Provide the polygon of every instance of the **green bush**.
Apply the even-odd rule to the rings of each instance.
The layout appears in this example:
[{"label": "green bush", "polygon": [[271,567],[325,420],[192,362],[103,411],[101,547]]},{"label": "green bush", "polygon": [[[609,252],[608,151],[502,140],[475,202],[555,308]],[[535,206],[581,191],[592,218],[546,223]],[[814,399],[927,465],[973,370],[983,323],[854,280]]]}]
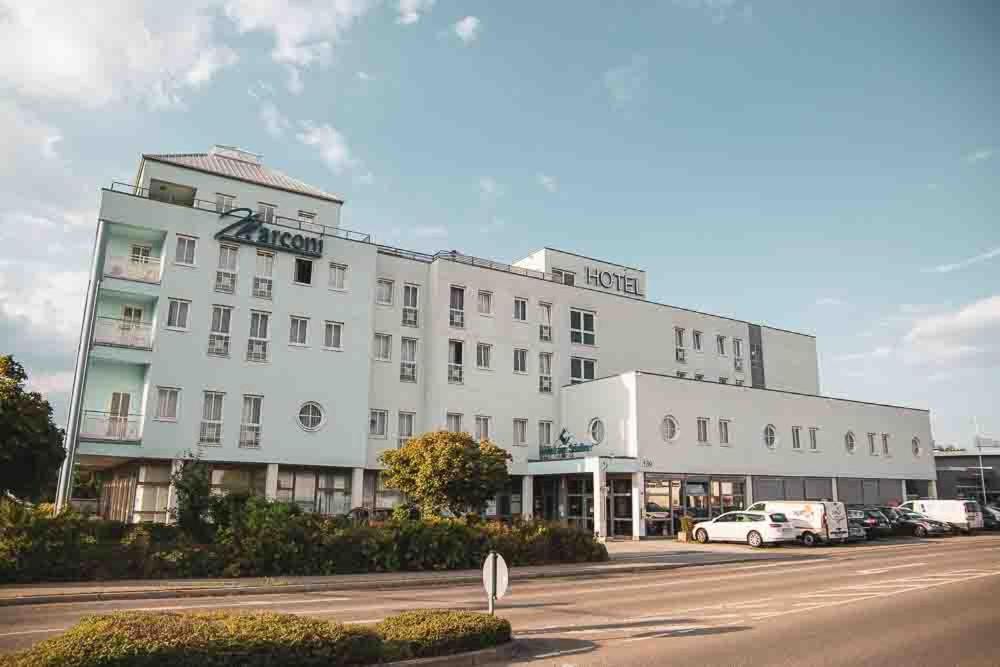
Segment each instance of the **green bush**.
[{"label": "green bush", "polygon": [[511,628],[506,620],[470,612],[416,611],[387,618],[375,627],[348,625],[294,615],[270,613],[251,614],[143,612],[122,612],[85,618],[64,634],[41,643],[27,651],[5,658],[4,664],[14,667],[123,667],[135,665],[146,667],[204,666],[209,667],[291,665],[358,665],[389,661],[407,657],[444,655],[494,646],[510,640]]}]

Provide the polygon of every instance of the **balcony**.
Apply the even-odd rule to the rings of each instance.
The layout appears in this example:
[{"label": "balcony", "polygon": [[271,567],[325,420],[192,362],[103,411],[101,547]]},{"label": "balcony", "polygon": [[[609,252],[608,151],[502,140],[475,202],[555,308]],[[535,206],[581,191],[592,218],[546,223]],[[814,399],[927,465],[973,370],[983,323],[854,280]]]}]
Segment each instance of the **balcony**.
[{"label": "balcony", "polygon": [[240,430],[239,447],[244,448],[259,449],[261,445],[261,426],[258,424],[242,424]]},{"label": "balcony", "polygon": [[107,317],[96,317],[93,342],[97,345],[104,345],[148,350],[152,348],[152,327],[150,323],[133,321]]},{"label": "balcony", "polygon": [[448,368],[448,383],[463,384],[463,365],[461,364],[449,363]]},{"label": "balcony", "polygon": [[104,274],[108,277],[155,284],[160,283],[161,264],[159,259],[150,257],[122,256],[108,256],[105,261]]},{"label": "balcony", "polygon": [[462,309],[450,308],[450,318],[449,322],[451,327],[460,328],[464,328],[464,310]]},{"label": "balcony", "polygon": [[86,410],[83,414],[80,429],[80,437],[119,442],[139,442],[143,415],[119,415],[109,412]]}]

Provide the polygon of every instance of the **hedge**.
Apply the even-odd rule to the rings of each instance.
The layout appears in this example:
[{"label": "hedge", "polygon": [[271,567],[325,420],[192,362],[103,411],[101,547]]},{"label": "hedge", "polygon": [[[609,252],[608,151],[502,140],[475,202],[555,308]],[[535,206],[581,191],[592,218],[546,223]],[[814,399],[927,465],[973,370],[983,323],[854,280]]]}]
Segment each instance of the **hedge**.
[{"label": "hedge", "polygon": [[429,520],[393,520],[377,525],[353,525],[341,519],[300,512],[295,507],[262,501],[245,513],[214,526],[211,544],[196,544],[176,526],[151,524],[129,525],[113,522],[88,520],[69,512],[52,517],[41,512],[0,507],[0,583],[208,577],[323,575],[370,572],[465,569],[479,568],[491,548],[501,553],[511,566],[604,561],[608,558],[607,550],[592,534],[547,522],[519,522],[512,524],[451,519]]},{"label": "hedge", "polygon": [[189,665],[210,667],[291,665],[302,666],[374,664],[417,656],[440,656],[499,645],[511,639],[511,626],[506,620],[478,613],[428,610],[410,612],[385,619],[376,626],[349,625],[288,614],[266,613],[218,613],[122,612],[85,618],[67,632],[21,653],[0,658],[0,664],[12,667],[175,667]]}]

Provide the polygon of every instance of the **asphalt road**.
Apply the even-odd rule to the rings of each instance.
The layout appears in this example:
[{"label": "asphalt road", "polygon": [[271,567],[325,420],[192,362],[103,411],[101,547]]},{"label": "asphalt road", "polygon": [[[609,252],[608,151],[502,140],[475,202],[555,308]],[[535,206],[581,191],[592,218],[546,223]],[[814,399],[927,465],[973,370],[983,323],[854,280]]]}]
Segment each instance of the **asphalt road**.
[{"label": "asphalt road", "polygon": [[[805,551],[814,559],[721,565],[589,579],[534,580],[516,583],[497,611],[511,621],[520,646],[514,664],[558,666],[699,664],[706,665],[1000,665],[1000,534],[898,543],[873,543]],[[483,610],[486,599],[477,586],[438,587],[245,597],[131,601],[0,607],[0,651],[13,651],[62,631],[83,615],[121,609],[187,609],[274,610],[353,622],[373,622],[397,611],[419,607]],[[781,552],[804,552],[800,547],[781,547]]]}]

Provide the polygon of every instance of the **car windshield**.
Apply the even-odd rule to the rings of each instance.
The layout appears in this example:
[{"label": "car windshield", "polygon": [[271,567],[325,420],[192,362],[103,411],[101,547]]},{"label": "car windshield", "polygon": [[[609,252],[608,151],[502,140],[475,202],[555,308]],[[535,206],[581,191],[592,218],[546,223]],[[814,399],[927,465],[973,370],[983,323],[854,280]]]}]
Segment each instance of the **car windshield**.
[{"label": "car windshield", "polygon": [[869,517],[881,520],[885,520],[885,516],[880,512],[876,510],[868,510],[864,513]]},{"label": "car windshield", "polygon": [[908,513],[904,513],[904,518],[911,520],[925,520],[929,518],[924,515],[917,513],[910,512]]},{"label": "car windshield", "polygon": [[769,515],[771,521],[777,523],[787,523],[787,517],[782,513],[773,513]]},{"label": "car windshield", "polygon": [[977,502],[964,502],[965,512],[973,513],[979,511],[979,506]]}]

